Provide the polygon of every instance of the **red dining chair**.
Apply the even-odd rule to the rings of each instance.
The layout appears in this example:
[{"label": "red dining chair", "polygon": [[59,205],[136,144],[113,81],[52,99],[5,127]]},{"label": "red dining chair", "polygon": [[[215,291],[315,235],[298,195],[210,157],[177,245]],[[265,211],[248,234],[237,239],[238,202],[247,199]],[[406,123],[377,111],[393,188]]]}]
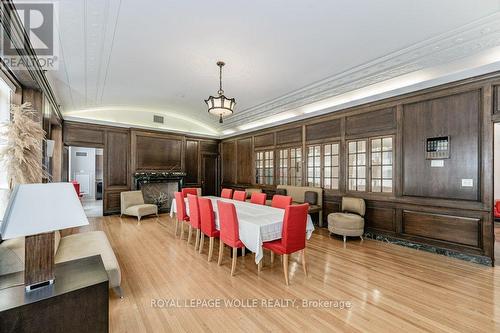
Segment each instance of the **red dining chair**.
[{"label": "red dining chair", "polygon": [[214,239],[220,237],[220,232],[216,229],[214,213],[212,203],[210,199],[199,197],[198,201],[200,213],[201,227],[201,235],[200,242],[199,251],[200,255],[203,249],[204,237],[205,235],[209,237],[209,244],[208,261],[210,262],[212,258],[213,252],[214,243]]},{"label": "red dining chair", "polygon": [[186,198],[188,194],[194,195],[198,195],[198,193],[197,188],[183,188],[181,191],[184,198]]},{"label": "red dining chair", "polygon": [[292,204],[292,197],[290,196],[278,195],[274,195],[272,199],[271,207],[284,209],[288,206]]},{"label": "red dining chair", "polygon": [[184,230],[184,222],[189,222],[189,216],[187,216],[186,211],[185,202],[181,192],[176,192],[174,193],[176,204],[176,217],[175,232],[174,234],[176,237],[178,228],[179,222],[181,223],[181,232],[180,236],[181,240],[183,238]]},{"label": "red dining chair", "polygon": [[288,270],[288,255],[301,250],[301,259],[304,272],[307,277],[305,254],[306,224],[309,204],[304,204],[290,206],[285,207],[285,213],[283,221],[282,233],[282,237],[281,239],[263,243],[263,248],[278,254],[283,255],[283,267],[286,285],[289,285]]},{"label": "red dining chair", "polygon": [[246,192],[244,191],[234,191],[233,198],[233,200],[241,201],[245,201],[246,199]]},{"label": "red dining chair", "polygon": [[78,198],[82,198],[83,196],[80,192],[80,184],[76,181],[74,180],[70,182],[73,184],[73,185],[75,189],[76,193],[78,197]]},{"label": "red dining chair", "polygon": [[254,204],[265,205],[267,196],[266,193],[252,193],[251,197],[250,202]]},{"label": "red dining chair", "polygon": [[230,199],[232,198],[232,194],[233,190],[231,189],[223,188],[225,189],[222,189],[221,193],[221,197],[223,198]]},{"label": "red dining chair", "polygon": [[187,198],[189,206],[189,228],[187,244],[189,245],[191,240],[193,229],[196,229],[195,248],[195,252],[198,248],[200,235],[200,224],[201,226],[200,217],[200,213],[199,209],[198,198],[196,195],[188,194]]},{"label": "red dining chair", "polygon": [[218,265],[220,266],[222,262],[223,253],[224,247],[224,243],[232,248],[232,257],[231,276],[233,276],[235,271],[237,255],[237,249],[245,247],[239,238],[239,226],[236,211],[234,204],[220,201],[217,202],[218,208],[218,212],[220,227],[220,245],[219,250]]}]

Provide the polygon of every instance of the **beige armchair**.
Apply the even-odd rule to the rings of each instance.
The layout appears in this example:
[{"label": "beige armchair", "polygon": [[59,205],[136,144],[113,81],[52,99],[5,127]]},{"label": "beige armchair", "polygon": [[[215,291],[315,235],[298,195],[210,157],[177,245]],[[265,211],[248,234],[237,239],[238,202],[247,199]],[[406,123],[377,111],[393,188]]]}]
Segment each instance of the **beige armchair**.
[{"label": "beige armchair", "polygon": [[154,214],[158,215],[158,209],[156,205],[152,204],[145,204],[143,196],[142,191],[133,191],[121,192],[120,196],[121,200],[121,215],[127,215],[136,216],[139,222],[142,217],[147,215]]},{"label": "beige armchair", "polygon": [[359,198],[343,197],[342,200],[342,213],[332,213],[328,215],[328,230],[332,233],[342,235],[344,243],[346,242],[346,236],[358,236],[363,240],[364,226],[364,217],[366,209],[364,200]]}]

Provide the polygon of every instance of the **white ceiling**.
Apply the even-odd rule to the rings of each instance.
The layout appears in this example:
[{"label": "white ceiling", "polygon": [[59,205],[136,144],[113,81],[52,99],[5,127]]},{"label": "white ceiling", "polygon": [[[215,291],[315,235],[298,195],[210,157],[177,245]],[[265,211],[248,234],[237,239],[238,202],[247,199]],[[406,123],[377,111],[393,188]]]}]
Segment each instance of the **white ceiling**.
[{"label": "white ceiling", "polygon": [[[309,116],[340,106],[407,87],[421,87],[424,83],[435,84],[441,79],[461,71],[500,62],[500,29],[500,0],[418,0],[307,1],[303,0],[212,1],[60,0],[59,4],[60,70],[47,72],[66,118],[119,123],[132,126],[156,127],[152,120],[154,114],[165,114],[165,129],[212,135],[242,131]],[[216,93],[218,86],[218,69],[214,63],[220,59],[228,63],[224,70],[224,89],[227,96],[237,98],[236,114],[220,126],[216,117],[208,115],[203,99]],[[466,75],[478,74],[473,71]]]}]

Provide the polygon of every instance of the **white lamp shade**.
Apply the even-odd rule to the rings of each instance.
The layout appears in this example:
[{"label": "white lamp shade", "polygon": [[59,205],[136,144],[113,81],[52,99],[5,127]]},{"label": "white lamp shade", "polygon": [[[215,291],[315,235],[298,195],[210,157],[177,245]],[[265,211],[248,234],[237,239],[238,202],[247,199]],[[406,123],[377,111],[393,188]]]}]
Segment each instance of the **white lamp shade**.
[{"label": "white lamp shade", "polygon": [[0,231],[2,239],[7,239],[44,233],[78,226],[88,225],[88,221],[80,201],[72,184],[70,183],[47,183],[45,184],[25,184],[16,186],[11,195],[2,223]]}]

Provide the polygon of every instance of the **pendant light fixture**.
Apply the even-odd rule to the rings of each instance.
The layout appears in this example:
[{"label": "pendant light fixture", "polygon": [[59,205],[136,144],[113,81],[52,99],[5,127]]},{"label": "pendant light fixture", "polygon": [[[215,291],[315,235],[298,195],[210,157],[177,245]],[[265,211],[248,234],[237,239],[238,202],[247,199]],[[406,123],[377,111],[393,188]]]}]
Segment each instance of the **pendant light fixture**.
[{"label": "pendant light fixture", "polygon": [[208,107],[208,111],[209,113],[219,117],[219,123],[223,123],[223,117],[226,117],[232,115],[236,103],[234,98],[227,98],[224,94],[222,87],[222,67],[226,64],[222,61],[218,61],[217,65],[219,68],[219,88],[217,97],[211,96],[205,101]]}]

